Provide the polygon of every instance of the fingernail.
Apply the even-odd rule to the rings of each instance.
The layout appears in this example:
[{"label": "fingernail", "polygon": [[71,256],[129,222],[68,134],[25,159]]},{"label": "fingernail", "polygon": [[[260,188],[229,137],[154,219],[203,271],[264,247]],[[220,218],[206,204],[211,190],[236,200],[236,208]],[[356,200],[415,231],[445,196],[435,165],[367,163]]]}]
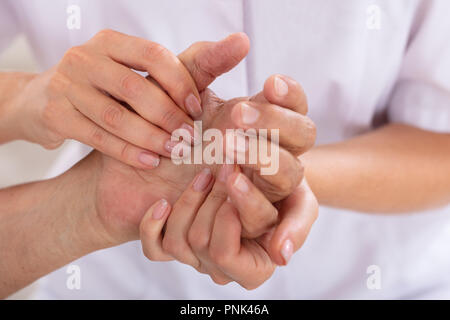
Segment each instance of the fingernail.
[{"label": "fingernail", "polygon": [[243,193],[244,193],[248,192],[249,188],[247,183],[243,177],[242,173],[241,175],[240,173],[236,178],[233,184],[233,186]]},{"label": "fingernail", "polygon": [[248,105],[249,104],[242,103],[241,106],[241,119],[244,124],[251,124],[255,123],[258,120],[260,113],[258,110]]},{"label": "fingernail", "polygon": [[199,101],[196,96],[192,93],[185,99],[185,106],[188,112],[195,118],[201,116],[202,112],[202,109]]},{"label": "fingernail", "polygon": [[164,146],[166,151],[170,152],[171,153],[175,147],[179,142],[177,141],[167,140]]},{"label": "fingernail", "polygon": [[281,249],[281,254],[283,257],[285,261],[285,264],[289,264],[288,263],[293,254],[294,249],[293,244],[291,240],[287,239],[284,243]]},{"label": "fingernail", "polygon": [[225,183],[227,180],[230,174],[233,173],[234,169],[234,165],[224,164],[220,169],[218,176],[218,180]]},{"label": "fingernail", "polygon": [[[182,142],[178,141],[167,140],[165,144],[164,143],[164,148],[165,148],[167,152],[169,152],[171,157],[180,158],[182,158],[184,153],[184,148],[190,148],[188,145]],[[181,143],[180,147],[176,150],[176,154],[173,153],[173,151],[178,144],[179,144]]]},{"label": "fingernail", "polygon": [[204,168],[201,172],[195,179],[194,183],[193,184],[193,189],[196,191],[201,192],[199,191],[204,191],[210,182],[211,178],[212,178],[211,171],[209,168]]},{"label": "fingernail", "polygon": [[192,126],[185,123],[180,127],[183,129],[187,130],[189,132],[191,139],[191,143],[195,141],[195,139],[194,128]]},{"label": "fingernail", "polygon": [[139,156],[138,158],[141,163],[147,166],[156,167],[159,165],[160,161],[159,157],[156,156],[147,152],[142,152]]},{"label": "fingernail", "polygon": [[288,92],[288,84],[282,79],[278,76],[275,76],[274,83],[275,93],[280,97],[286,96]]},{"label": "fingernail", "polygon": [[168,207],[168,202],[164,199],[160,199],[154,208],[152,213],[152,217],[154,220],[158,220],[162,218],[166,212],[166,211]]}]

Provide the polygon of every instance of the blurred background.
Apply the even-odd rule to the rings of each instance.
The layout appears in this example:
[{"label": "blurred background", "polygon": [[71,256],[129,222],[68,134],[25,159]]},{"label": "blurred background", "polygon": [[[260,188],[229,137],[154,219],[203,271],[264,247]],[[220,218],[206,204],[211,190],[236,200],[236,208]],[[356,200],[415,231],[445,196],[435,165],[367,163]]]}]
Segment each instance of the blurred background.
[{"label": "blurred background", "polygon": [[[35,180],[44,179],[53,162],[64,147],[64,144],[60,149],[48,151],[37,145],[22,141],[18,141],[7,144],[0,145],[0,188]],[[17,37],[8,49],[0,53],[0,71],[13,71],[34,72],[38,69],[30,49],[24,37]],[[10,299],[17,299],[30,298],[37,284],[34,284],[10,297]]]}]

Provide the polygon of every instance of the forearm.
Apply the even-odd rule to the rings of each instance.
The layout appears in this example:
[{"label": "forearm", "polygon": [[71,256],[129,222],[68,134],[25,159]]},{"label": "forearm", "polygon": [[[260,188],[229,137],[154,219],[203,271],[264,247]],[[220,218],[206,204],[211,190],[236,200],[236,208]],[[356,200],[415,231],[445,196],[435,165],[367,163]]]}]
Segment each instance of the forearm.
[{"label": "forearm", "polygon": [[44,275],[76,259],[93,251],[112,245],[111,241],[105,234],[102,227],[95,218],[95,210],[92,199],[95,195],[91,181],[96,174],[89,169],[89,164],[84,161],[61,176],[47,181],[37,182],[0,190],[0,298],[9,295]]},{"label": "forearm", "polygon": [[34,74],[15,72],[0,72],[0,144],[19,139],[25,139],[23,131],[24,131],[25,121],[27,116],[19,111],[19,102],[26,86],[35,76]]},{"label": "forearm", "polygon": [[305,167],[307,179],[318,199],[320,204],[335,207],[366,212],[390,213],[415,211],[444,205],[450,203],[450,135],[432,133],[407,126],[391,124],[369,133],[341,143],[316,147],[302,157]]}]

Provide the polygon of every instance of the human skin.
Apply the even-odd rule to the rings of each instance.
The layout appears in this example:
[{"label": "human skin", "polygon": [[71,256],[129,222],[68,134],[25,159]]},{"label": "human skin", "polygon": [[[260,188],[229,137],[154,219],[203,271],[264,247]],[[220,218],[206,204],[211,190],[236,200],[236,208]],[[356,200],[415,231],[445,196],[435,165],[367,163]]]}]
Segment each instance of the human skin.
[{"label": "human skin", "polygon": [[[0,194],[0,199],[2,220],[0,238],[2,259],[0,264],[1,286],[1,296],[5,296],[43,275],[87,253],[129,241],[139,239],[140,234],[139,225],[147,209],[159,199],[164,198],[174,204],[198,171],[202,169],[203,165],[189,165],[177,166],[169,159],[162,159],[160,166],[152,170],[140,170],[95,151],[62,176],[50,180],[3,190]],[[286,151],[280,158],[280,168],[284,168],[273,182],[265,186],[265,179],[256,180],[258,173],[250,176],[257,185],[273,199],[281,199],[295,191],[302,177],[302,169],[294,155]],[[206,127],[214,126],[219,129],[234,127],[232,119],[233,109],[240,106],[239,101],[248,99],[243,98],[225,102],[219,99],[208,90],[203,93],[203,122]],[[282,219],[263,221],[254,211],[247,213],[253,215],[254,221],[250,219],[245,220],[260,233],[265,232],[264,228],[271,228],[277,223],[284,226],[273,245],[266,245],[272,252],[273,259],[285,263],[278,252],[286,237],[291,237],[297,248],[304,240],[305,227],[292,224],[293,230]],[[317,214],[317,209],[306,208],[312,224]],[[166,250],[174,254],[180,246],[166,245]],[[267,278],[267,273],[263,273],[259,281],[254,280],[249,289]],[[317,204],[311,192],[307,201]],[[211,165],[211,171],[215,172],[218,168]],[[300,235],[300,239],[296,240],[296,231]],[[280,114],[279,121],[286,121]],[[297,206],[304,197],[297,199]],[[169,225],[167,233],[174,227]],[[260,103],[268,108],[267,103]],[[289,129],[295,130],[295,125]]]},{"label": "human skin", "polygon": [[[202,113],[199,94],[195,83],[186,67],[173,53],[156,43],[110,30],[102,30],[85,44],[69,49],[55,66],[48,70],[38,74],[14,73],[0,72],[0,143],[20,139],[37,143],[49,149],[57,148],[67,139],[75,139],[126,163],[142,169],[151,169],[159,164],[159,155],[169,157],[171,150],[170,136],[173,131],[182,127],[192,129],[192,119],[187,115],[198,116]],[[147,72],[156,82],[151,82],[131,69]]]},{"label": "human skin", "polygon": [[369,213],[382,213],[386,214],[414,212],[444,206],[450,204],[450,135],[423,130],[404,124],[392,123],[370,132],[339,143],[317,146],[300,157],[305,167],[305,175],[314,193],[321,204],[334,207]]},{"label": "human skin", "polygon": [[[302,245],[317,216],[318,204],[305,180],[275,209],[274,205],[268,200],[236,166],[224,164],[214,179],[208,168],[203,169],[194,179],[172,206],[165,198],[158,201],[147,211],[140,224],[140,233],[144,255],[153,261],[165,261],[176,260],[191,266],[201,273],[208,274],[215,283],[222,285],[234,281],[247,289],[257,288],[272,275],[277,265],[273,256],[279,253],[279,243],[283,243],[281,251],[284,260],[281,264],[286,265],[294,251]],[[278,211],[281,223],[259,237],[251,239],[242,239],[242,212],[258,213],[271,210]],[[179,234],[185,231],[184,236],[167,241],[168,237],[174,237],[170,234],[172,226],[167,224],[168,218],[177,222]],[[171,246],[175,244],[178,249],[174,250]]]},{"label": "human skin", "polygon": [[[63,211],[71,205],[56,200],[64,198],[64,191],[61,196],[60,188],[54,189],[56,185],[60,185],[64,181],[68,181],[73,180],[75,186],[80,177],[72,177],[72,179],[67,180],[63,177],[73,176],[73,172],[78,172],[78,176],[89,177],[90,185],[96,185],[95,190],[88,188],[83,188],[81,192],[87,190],[91,190],[95,197],[83,196],[86,201],[84,207],[81,203],[74,203],[71,210],[74,211],[73,221],[77,216],[75,208],[81,207],[88,212],[95,212],[86,220],[99,220],[88,224],[92,226],[97,226],[98,235],[102,235],[102,230],[107,231],[100,237],[103,241],[93,240],[89,242],[95,248],[105,247],[120,243],[126,240],[133,233],[132,238],[138,235],[136,222],[132,217],[137,213],[139,216],[141,210],[138,208],[129,215],[127,209],[131,206],[126,206],[126,210],[117,210],[115,215],[110,213],[116,208],[113,203],[112,207],[108,207],[108,200],[117,200],[114,196],[115,187],[113,183],[104,183],[108,178],[108,173],[116,173],[111,175],[117,179],[124,171],[128,176],[129,180],[133,180],[132,174],[138,172],[138,177],[146,176],[146,172],[129,167],[110,158],[103,156],[99,158],[98,153],[93,152],[89,157],[67,173],[60,177],[47,181],[8,189],[3,191],[1,195],[7,199],[14,197],[23,198],[24,203],[33,204],[25,200],[30,197],[37,200],[33,195],[28,194],[27,190],[35,191],[42,190],[41,198],[44,203],[48,200],[45,191],[50,189],[49,193],[54,204],[50,207],[48,212],[49,216],[59,209],[58,205],[63,206]],[[230,69],[242,59],[246,54],[248,46],[248,40],[241,35],[237,35],[214,44],[208,43],[199,43],[193,46],[182,54],[181,58],[186,66],[190,69],[196,80],[197,87],[206,86],[218,75]],[[6,293],[11,290],[32,280],[37,276],[44,274],[53,268],[59,266],[61,262],[72,257],[76,257],[79,252],[87,252],[93,248],[87,249],[81,245],[73,248],[62,240],[61,246],[56,245],[54,240],[49,237],[39,242],[42,246],[49,243],[53,248],[60,248],[60,254],[52,257],[54,259],[43,259],[43,261],[37,261],[37,266],[28,272],[18,275],[9,277],[9,282],[5,284],[4,289]],[[205,91],[205,95],[209,97],[207,105],[209,111],[203,114],[204,122],[213,125],[219,117],[224,115],[225,110],[229,115],[226,121],[219,121],[224,129],[227,125],[232,126],[230,108],[238,99],[227,104],[211,95],[209,91]],[[282,198],[284,193],[288,192],[286,188],[295,187],[302,175],[301,167],[295,157],[288,152],[284,152],[281,157],[281,166],[286,159],[294,166],[291,170],[284,171],[290,173],[287,179],[290,183],[282,183],[280,192],[276,192],[276,184],[272,185],[273,181],[267,181],[271,183],[269,193],[273,197],[277,197]],[[34,261],[32,256],[29,260],[27,255],[17,256],[5,257],[4,262],[3,270],[24,270],[30,261]],[[166,181],[170,182],[170,178],[174,171],[170,169],[166,171],[168,180],[159,179],[166,174],[164,168],[154,173],[154,190],[173,192],[171,186],[164,188],[163,184],[167,184]],[[293,109],[298,108],[304,108],[301,103],[295,103],[299,95],[303,94],[298,91],[299,86],[287,79],[289,86],[297,90],[291,90],[291,94],[285,96],[285,103],[289,104],[293,101],[295,102],[288,106]],[[7,211],[17,212],[14,216],[16,221],[21,222],[20,218],[30,212],[39,212],[38,206],[30,208],[25,206],[25,208],[18,207],[19,213],[8,205],[4,209]],[[300,139],[296,144],[288,143],[287,146],[296,149],[312,144],[313,141],[306,141],[309,139]],[[17,248],[11,252],[17,253],[23,252],[24,245],[28,250],[32,250],[27,241],[16,244]],[[132,201],[128,204],[134,205],[140,201],[134,201],[146,192],[141,190],[143,192],[134,194],[135,198],[130,197],[121,199],[124,201]],[[8,224],[6,222],[5,229],[15,233],[21,224],[17,222],[13,227],[7,228]],[[273,109],[275,106],[270,105],[268,101],[264,99],[258,103],[265,105],[267,109]],[[27,231],[36,236],[35,231],[39,230],[38,223],[33,223],[35,229]],[[303,121],[310,125],[312,123],[305,118],[296,119],[301,125]],[[45,215],[41,215],[38,222],[47,221],[51,221],[51,219],[46,219]],[[313,131],[307,138],[314,139],[314,127],[310,126]],[[89,167],[98,167],[94,173],[85,163],[90,163]],[[94,209],[87,205],[90,201],[95,202]],[[14,241],[6,241],[5,239],[4,243],[14,246]],[[191,167],[187,172],[191,173],[196,171],[195,167]],[[139,187],[138,178],[134,182],[134,187]],[[262,99],[261,96],[257,96],[253,104]],[[289,116],[296,118],[297,116],[295,112],[291,112]],[[71,233],[68,232],[64,238],[70,238]],[[84,171],[90,171],[89,175],[85,176]],[[228,108],[217,108],[226,104]],[[183,174],[179,174],[176,178],[183,178]],[[9,233],[5,232],[3,234],[7,239]],[[98,221],[104,228],[98,228]],[[80,221],[74,225],[84,225]],[[284,228],[281,233],[286,232],[287,228]],[[314,203],[316,203],[314,197],[311,197]],[[315,211],[311,210],[314,218]],[[44,254],[44,252],[39,248],[40,253]],[[51,211],[51,207],[55,207],[55,210]],[[44,234],[50,235],[53,233],[49,232]],[[8,221],[6,213],[4,218]],[[259,181],[264,183],[264,178]],[[133,187],[133,181],[129,184]],[[177,185],[183,185],[183,181]],[[67,256],[66,252],[72,253]],[[216,57],[219,52],[219,59]],[[66,185],[67,190],[71,189]],[[299,102],[304,102],[301,98]],[[265,118],[263,113],[261,118]],[[73,194],[77,194],[75,189]],[[118,226],[118,230],[113,230]],[[23,262],[18,262],[19,258]],[[55,193],[60,195],[58,198]],[[161,184],[158,188],[158,182]],[[16,264],[16,267],[10,268]],[[291,129],[295,129],[295,125]],[[291,174],[297,172],[299,174]],[[39,188],[35,187],[39,184]],[[269,224],[273,224],[272,220]],[[58,228],[54,230],[62,230]],[[88,235],[85,239],[89,239]],[[39,257],[43,258],[43,254]],[[94,160],[97,158],[101,160]]]}]

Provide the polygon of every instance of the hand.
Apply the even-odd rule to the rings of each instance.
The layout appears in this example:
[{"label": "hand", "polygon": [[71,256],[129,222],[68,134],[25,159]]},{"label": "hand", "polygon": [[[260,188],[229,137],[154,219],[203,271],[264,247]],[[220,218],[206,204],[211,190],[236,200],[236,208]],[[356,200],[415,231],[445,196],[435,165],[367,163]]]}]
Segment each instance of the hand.
[{"label": "hand", "polygon": [[[119,243],[135,239],[139,237],[138,226],[147,209],[157,200],[163,198],[174,203],[192,179],[205,166],[197,165],[176,166],[169,160],[163,158],[158,169],[147,171],[135,169],[94,152],[91,157],[97,158],[100,169],[96,177],[96,200],[97,216]],[[179,56],[193,75],[200,91],[204,89],[199,85],[208,85],[213,79],[213,75],[217,75],[230,69],[244,57],[248,51],[248,40],[243,34],[236,34],[216,43],[204,43],[200,46],[196,44]],[[280,169],[277,174],[261,178],[256,170],[244,168],[253,183],[272,201],[281,200],[293,192],[302,179],[302,168],[296,157],[280,147]],[[270,121],[272,125],[280,127],[280,143],[292,150],[313,144],[308,140],[314,137],[314,128],[310,120],[303,116],[298,117],[296,112],[262,112],[257,123],[263,127],[265,121]],[[201,118],[205,128],[214,127],[223,131],[227,128],[235,128],[232,118],[232,111],[237,102],[250,100],[246,98],[223,101],[214,96],[209,90],[205,90],[202,101],[204,111]],[[244,233],[250,237],[255,237],[269,229],[277,221],[277,212],[269,211],[258,216],[247,215],[244,211],[241,217]],[[289,102],[299,100],[292,97],[303,97],[300,86],[288,82],[288,94],[277,100]],[[257,101],[263,96],[270,98],[270,85],[266,84],[263,94],[257,95],[252,103],[264,105],[268,110],[281,108]],[[300,136],[290,142],[283,138],[292,135]],[[209,167],[214,174],[217,170],[217,166]],[[305,110],[303,103],[293,103],[294,106],[302,106]],[[301,134],[309,133],[309,129],[313,132],[305,135],[305,140]],[[287,134],[286,130],[290,130],[292,134]],[[286,126],[286,122],[292,125]]]},{"label": "hand", "polygon": [[[140,224],[140,236],[145,256],[153,261],[167,261],[176,259],[195,268],[199,272],[208,274],[215,283],[223,285],[235,281],[247,289],[255,289],[271,276],[277,265],[286,265],[293,253],[301,247],[318,213],[318,204],[305,179],[287,199],[278,204],[280,220],[270,231],[255,239],[242,239],[240,215],[236,207],[245,208],[250,214],[258,216],[261,211],[277,210],[247,178],[234,165],[223,165],[215,180],[208,168],[203,169],[195,178],[172,207],[165,198],[156,202],[146,213]],[[179,222],[175,226],[180,229],[175,232],[188,234],[187,238],[175,240],[169,236],[174,233],[170,225],[165,226],[169,217]],[[245,186],[237,188],[236,181]],[[227,200],[228,194],[232,198]]]},{"label": "hand", "polygon": [[[76,139],[118,160],[141,169],[151,169],[159,164],[158,154],[169,157],[171,149],[170,134],[176,129],[183,127],[192,131],[192,120],[185,112],[197,117],[202,113],[199,94],[195,83],[187,69],[175,55],[157,43],[119,33],[111,30],[105,30],[100,32],[85,44],[69,49],[59,63],[53,68],[32,78],[14,102],[22,120],[25,139],[38,143],[47,148],[56,148],[67,138]],[[147,72],[158,84],[148,81],[131,69]],[[131,106],[132,110],[127,109],[124,105]]]},{"label": "hand", "polygon": [[[170,159],[162,159],[159,167],[153,170],[138,170],[117,161],[109,157],[100,155],[94,152],[91,157],[98,157],[100,164],[100,169],[97,175],[97,205],[99,216],[108,227],[113,235],[117,235],[121,242],[138,239],[138,226],[146,210],[158,199],[165,198],[171,203],[175,202],[195,175],[205,167],[209,167],[212,173],[216,174],[218,169],[217,165],[175,165]],[[257,170],[243,165],[243,171],[255,185],[272,202],[281,200],[290,195],[300,183],[303,177],[303,170],[297,158],[291,153],[280,147],[279,169],[276,174],[269,176],[260,176]],[[203,124],[205,128],[213,127],[223,131],[227,128],[235,128],[232,119],[232,111],[236,105],[236,100],[222,102],[207,89],[202,95],[203,105]],[[278,220],[278,213],[272,210],[262,211],[256,216],[250,214],[244,210],[240,210],[244,236],[253,238],[267,231]],[[280,123],[286,123],[286,113],[276,113],[265,114],[261,113],[261,123],[268,121],[274,122],[277,117]],[[299,123],[290,127],[285,125],[281,131],[292,130],[294,135],[303,132],[297,128],[303,126],[304,116],[297,118],[292,118],[292,123]],[[284,143],[281,137],[288,136],[280,131],[280,144]],[[178,221],[169,219],[168,225]],[[297,143],[304,143],[303,139],[297,139]],[[264,104],[266,108],[270,109],[270,105]],[[174,235],[174,237],[183,237],[183,235]]]}]

